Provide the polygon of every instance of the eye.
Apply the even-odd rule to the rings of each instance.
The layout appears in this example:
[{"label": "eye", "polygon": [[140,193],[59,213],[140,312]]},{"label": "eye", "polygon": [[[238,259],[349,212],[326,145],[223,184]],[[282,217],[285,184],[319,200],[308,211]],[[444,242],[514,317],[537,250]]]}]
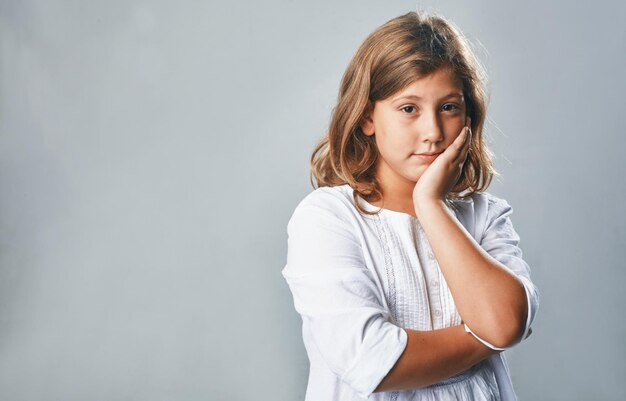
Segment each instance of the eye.
[{"label": "eye", "polygon": [[416,111],[416,110],[415,106],[409,105],[401,107],[401,110],[406,113],[412,113]]},{"label": "eye", "polygon": [[452,111],[452,112],[456,111],[460,109],[458,105],[451,103],[447,103],[442,106],[442,110],[445,111]]}]

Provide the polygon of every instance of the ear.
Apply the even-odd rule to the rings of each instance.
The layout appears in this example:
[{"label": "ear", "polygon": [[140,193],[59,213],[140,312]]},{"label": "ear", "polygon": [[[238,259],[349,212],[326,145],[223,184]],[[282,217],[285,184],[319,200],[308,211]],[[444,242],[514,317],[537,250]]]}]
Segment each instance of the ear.
[{"label": "ear", "polygon": [[361,129],[366,136],[371,136],[375,133],[373,120],[371,116],[371,112],[372,111],[368,110],[362,120],[360,125]]}]

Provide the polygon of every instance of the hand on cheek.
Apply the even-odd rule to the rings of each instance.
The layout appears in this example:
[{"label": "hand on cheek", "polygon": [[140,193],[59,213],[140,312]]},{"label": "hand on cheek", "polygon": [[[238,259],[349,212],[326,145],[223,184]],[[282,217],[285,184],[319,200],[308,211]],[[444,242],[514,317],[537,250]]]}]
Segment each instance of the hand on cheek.
[{"label": "hand on cheek", "polygon": [[443,200],[450,191],[455,185],[461,174],[464,163],[468,155],[472,136],[470,127],[472,121],[467,117],[466,124],[461,130],[459,134],[448,148],[436,158],[424,172],[417,182],[413,192],[413,200],[417,210],[418,203],[436,200]]}]

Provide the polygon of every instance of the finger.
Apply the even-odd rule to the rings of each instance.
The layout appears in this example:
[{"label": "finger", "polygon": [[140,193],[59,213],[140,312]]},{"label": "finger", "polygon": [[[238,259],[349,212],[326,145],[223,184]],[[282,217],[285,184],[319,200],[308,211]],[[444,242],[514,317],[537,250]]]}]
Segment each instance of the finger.
[{"label": "finger", "polygon": [[456,161],[462,157],[463,157],[469,147],[469,142],[470,134],[468,126],[463,128],[451,146],[454,148],[453,155],[453,159]]},{"label": "finger", "polygon": [[469,155],[470,149],[471,148],[472,136],[473,136],[471,128],[468,125],[467,130],[467,140],[465,141],[464,148],[462,156],[463,163],[466,161]]},{"label": "finger", "polygon": [[467,127],[463,127],[460,132],[450,145],[444,152],[442,159],[447,159],[449,163],[456,164],[463,160],[464,160],[465,151],[468,141],[468,136]]},{"label": "finger", "polygon": [[467,128],[468,127],[464,126],[459,133],[453,142],[452,142],[451,146],[456,148],[456,151],[461,150],[467,139]]},{"label": "finger", "polygon": [[466,129],[466,140],[464,144],[462,152],[460,156],[460,167],[462,168],[469,155],[469,152],[471,144],[471,140],[472,136],[471,130],[468,126]]},{"label": "finger", "polygon": [[464,127],[460,135],[456,139],[461,141],[457,145],[456,144],[457,148],[451,160],[452,164],[456,164],[461,169],[467,159],[471,142],[471,131],[468,127]]},{"label": "finger", "polygon": [[471,143],[472,133],[471,125],[469,123],[463,128],[465,132],[465,139],[463,144],[465,148],[466,147],[469,148],[469,144]]}]

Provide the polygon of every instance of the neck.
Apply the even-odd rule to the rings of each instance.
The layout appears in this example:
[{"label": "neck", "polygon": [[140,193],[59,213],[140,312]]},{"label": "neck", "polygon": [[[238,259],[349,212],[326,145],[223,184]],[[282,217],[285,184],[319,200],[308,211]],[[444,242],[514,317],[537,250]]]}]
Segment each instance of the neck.
[{"label": "neck", "polygon": [[387,174],[383,171],[379,171],[377,175],[380,189],[384,199],[372,203],[376,206],[391,210],[409,214],[415,217],[415,208],[413,200],[413,193],[416,183],[395,174]]}]

